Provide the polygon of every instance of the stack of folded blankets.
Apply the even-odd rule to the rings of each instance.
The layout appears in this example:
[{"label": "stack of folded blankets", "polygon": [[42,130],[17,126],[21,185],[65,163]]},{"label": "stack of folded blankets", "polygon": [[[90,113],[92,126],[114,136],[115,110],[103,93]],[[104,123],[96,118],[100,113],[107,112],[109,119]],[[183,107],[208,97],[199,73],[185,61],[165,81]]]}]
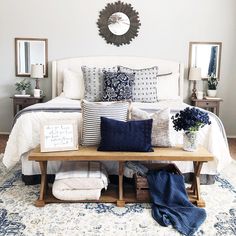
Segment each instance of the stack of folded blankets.
[{"label": "stack of folded blankets", "polygon": [[57,174],[56,175],[54,183],[53,182],[52,192],[55,197],[61,200],[75,201],[78,200],[98,200],[101,195],[101,191],[104,187],[106,190],[108,183],[108,176],[106,171],[101,162],[89,162],[87,161],[83,162],[67,161],[63,162]]}]

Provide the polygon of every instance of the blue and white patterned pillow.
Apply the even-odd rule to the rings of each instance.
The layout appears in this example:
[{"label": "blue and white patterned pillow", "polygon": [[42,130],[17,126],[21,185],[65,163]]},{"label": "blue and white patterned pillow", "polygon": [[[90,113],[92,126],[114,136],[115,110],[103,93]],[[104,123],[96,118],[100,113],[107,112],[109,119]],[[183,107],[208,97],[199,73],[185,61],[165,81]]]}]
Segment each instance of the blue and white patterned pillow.
[{"label": "blue and white patterned pillow", "polygon": [[114,72],[117,72],[117,67],[105,68],[106,67],[102,68],[94,67],[82,66],[81,69],[82,69],[84,82],[85,92],[84,98],[88,101],[94,102],[98,101],[102,101],[103,91],[103,70]]},{"label": "blue and white patterned pillow", "polygon": [[140,69],[133,69],[121,66],[118,66],[118,71],[128,73],[135,73],[135,78],[133,88],[133,97],[132,101],[137,102],[150,102],[148,103],[156,102],[158,101],[157,94],[157,89],[158,71],[158,67],[156,66],[150,68]]},{"label": "blue and white patterned pillow", "polygon": [[104,84],[103,101],[115,101],[128,100],[132,99],[132,89],[134,81],[135,75],[134,73],[114,72],[110,72],[103,70],[104,76]]}]

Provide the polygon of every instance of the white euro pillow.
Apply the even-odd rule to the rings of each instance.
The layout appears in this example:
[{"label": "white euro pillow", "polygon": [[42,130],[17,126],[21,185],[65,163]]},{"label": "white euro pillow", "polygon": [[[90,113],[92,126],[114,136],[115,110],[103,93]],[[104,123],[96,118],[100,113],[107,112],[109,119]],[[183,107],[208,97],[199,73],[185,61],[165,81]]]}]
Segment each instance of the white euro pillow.
[{"label": "white euro pillow", "polygon": [[63,72],[64,81],[63,86],[63,91],[64,95],[66,98],[75,99],[83,99],[84,97],[84,84],[83,77],[79,75],[81,74],[75,72],[68,69],[65,69]]}]

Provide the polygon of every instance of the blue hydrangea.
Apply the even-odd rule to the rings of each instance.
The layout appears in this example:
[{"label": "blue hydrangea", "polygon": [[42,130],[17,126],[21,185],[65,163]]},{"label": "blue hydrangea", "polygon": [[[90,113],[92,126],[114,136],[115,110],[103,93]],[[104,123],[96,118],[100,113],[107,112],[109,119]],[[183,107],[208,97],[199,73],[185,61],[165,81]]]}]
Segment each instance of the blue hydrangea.
[{"label": "blue hydrangea", "polygon": [[174,129],[177,131],[179,131],[183,129],[185,131],[198,131],[198,130],[206,125],[210,125],[211,123],[209,120],[209,116],[207,112],[202,111],[194,107],[190,108],[191,107],[188,107],[183,110],[182,110],[178,113],[175,114],[175,116],[172,116],[172,120]]}]

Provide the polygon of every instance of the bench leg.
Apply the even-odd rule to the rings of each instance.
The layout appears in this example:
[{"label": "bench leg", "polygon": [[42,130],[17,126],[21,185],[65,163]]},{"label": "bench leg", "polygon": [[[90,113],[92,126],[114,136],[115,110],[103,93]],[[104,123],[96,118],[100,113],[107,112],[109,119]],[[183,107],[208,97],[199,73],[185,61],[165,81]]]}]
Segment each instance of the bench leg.
[{"label": "bench leg", "polygon": [[123,198],[123,183],[124,167],[124,161],[119,161],[119,199],[117,201],[117,206],[120,207],[124,207],[125,203],[124,199]]},{"label": "bench leg", "polygon": [[41,161],[39,162],[41,173],[41,179],[40,190],[40,194],[38,200],[36,200],[35,205],[37,207],[41,207],[45,206],[45,197],[48,185],[47,184],[47,161]]},{"label": "bench leg", "polygon": [[200,191],[200,173],[202,168],[203,162],[195,161],[197,162],[193,162],[194,168],[194,175],[192,184],[190,190],[196,200],[196,205],[199,207],[205,207],[205,203],[203,199],[201,198]]}]

